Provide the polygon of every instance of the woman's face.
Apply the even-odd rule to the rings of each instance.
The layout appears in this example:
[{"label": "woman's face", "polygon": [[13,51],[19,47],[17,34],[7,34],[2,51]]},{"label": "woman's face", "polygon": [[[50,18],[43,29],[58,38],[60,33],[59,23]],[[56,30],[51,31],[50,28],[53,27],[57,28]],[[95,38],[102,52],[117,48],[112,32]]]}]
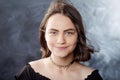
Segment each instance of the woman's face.
[{"label": "woman's face", "polygon": [[46,24],[45,39],[48,47],[52,54],[58,57],[66,57],[72,54],[73,56],[73,52],[76,46],[77,42],[77,36],[78,38],[77,32],[74,25],[70,19],[68,19],[70,18],[66,16],[61,14],[55,14],[51,16],[48,20]]}]

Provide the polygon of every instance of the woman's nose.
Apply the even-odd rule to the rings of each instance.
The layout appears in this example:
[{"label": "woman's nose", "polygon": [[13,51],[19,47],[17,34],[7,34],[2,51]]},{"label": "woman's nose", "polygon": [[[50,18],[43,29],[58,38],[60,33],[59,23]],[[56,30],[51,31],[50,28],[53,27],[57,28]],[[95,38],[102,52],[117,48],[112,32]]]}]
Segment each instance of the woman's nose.
[{"label": "woman's nose", "polygon": [[65,42],[65,36],[63,35],[59,35],[57,39],[57,43],[60,44],[65,44],[66,40]]}]

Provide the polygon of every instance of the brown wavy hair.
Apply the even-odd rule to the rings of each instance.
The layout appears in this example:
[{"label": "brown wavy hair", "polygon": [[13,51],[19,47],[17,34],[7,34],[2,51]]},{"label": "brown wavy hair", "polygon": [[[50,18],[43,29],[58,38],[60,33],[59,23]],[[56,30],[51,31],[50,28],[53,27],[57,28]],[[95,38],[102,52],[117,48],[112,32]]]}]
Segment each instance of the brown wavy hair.
[{"label": "brown wavy hair", "polygon": [[74,6],[70,3],[66,1],[62,0],[60,0],[52,2],[47,11],[40,25],[39,37],[41,48],[42,54],[42,58],[48,57],[52,54],[51,53],[47,46],[45,39],[45,30],[47,21],[52,15],[57,14],[57,13],[62,14],[70,18],[73,24],[74,24],[77,31],[78,37],[78,41],[75,49],[73,53],[74,53],[74,60],[78,62],[84,61],[88,61],[91,57],[91,53],[95,52],[94,51],[93,47],[88,46],[87,44],[87,40],[83,24],[81,15],[80,14]]}]

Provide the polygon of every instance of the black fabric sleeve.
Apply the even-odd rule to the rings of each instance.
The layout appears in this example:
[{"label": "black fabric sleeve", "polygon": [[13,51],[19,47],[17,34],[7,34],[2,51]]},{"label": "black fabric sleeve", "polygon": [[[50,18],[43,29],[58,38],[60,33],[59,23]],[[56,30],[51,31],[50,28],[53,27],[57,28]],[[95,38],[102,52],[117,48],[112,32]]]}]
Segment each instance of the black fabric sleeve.
[{"label": "black fabric sleeve", "polygon": [[50,80],[50,79],[44,76],[40,75],[40,74],[35,72],[30,65],[31,64],[29,64],[25,65],[22,69],[23,70],[19,70],[21,71],[19,72],[15,75],[15,79],[18,80]]},{"label": "black fabric sleeve", "polygon": [[91,74],[92,75],[88,75],[87,79],[84,80],[103,80],[101,76],[98,72],[98,70],[94,70]]},{"label": "black fabric sleeve", "polygon": [[31,79],[32,77],[30,76],[33,76],[29,73],[31,73],[31,70],[30,70],[28,65],[26,65],[22,68],[23,69],[19,71],[21,72],[19,72],[15,75],[15,79],[18,80],[33,80]]}]

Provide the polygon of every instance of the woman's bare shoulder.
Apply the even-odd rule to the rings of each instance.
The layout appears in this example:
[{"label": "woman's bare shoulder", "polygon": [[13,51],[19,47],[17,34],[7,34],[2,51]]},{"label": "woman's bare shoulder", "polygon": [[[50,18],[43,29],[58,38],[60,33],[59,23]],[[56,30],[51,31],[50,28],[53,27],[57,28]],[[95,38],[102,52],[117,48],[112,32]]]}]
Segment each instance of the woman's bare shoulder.
[{"label": "woman's bare shoulder", "polygon": [[78,69],[80,70],[78,70],[81,75],[85,78],[87,78],[89,74],[90,75],[94,70],[94,69],[85,65],[81,64],[78,64]]},{"label": "woman's bare shoulder", "polygon": [[29,63],[31,66],[35,66],[39,64],[42,64],[43,60],[44,59],[41,59],[37,60],[29,62]]},{"label": "woman's bare shoulder", "polygon": [[93,68],[83,65],[83,70],[84,74],[90,75],[94,70]]},{"label": "woman's bare shoulder", "polygon": [[44,67],[44,63],[45,65],[44,61],[45,63],[46,58],[42,58],[44,59],[41,59],[29,62],[30,66],[34,69],[35,72],[37,72],[43,69]]}]

